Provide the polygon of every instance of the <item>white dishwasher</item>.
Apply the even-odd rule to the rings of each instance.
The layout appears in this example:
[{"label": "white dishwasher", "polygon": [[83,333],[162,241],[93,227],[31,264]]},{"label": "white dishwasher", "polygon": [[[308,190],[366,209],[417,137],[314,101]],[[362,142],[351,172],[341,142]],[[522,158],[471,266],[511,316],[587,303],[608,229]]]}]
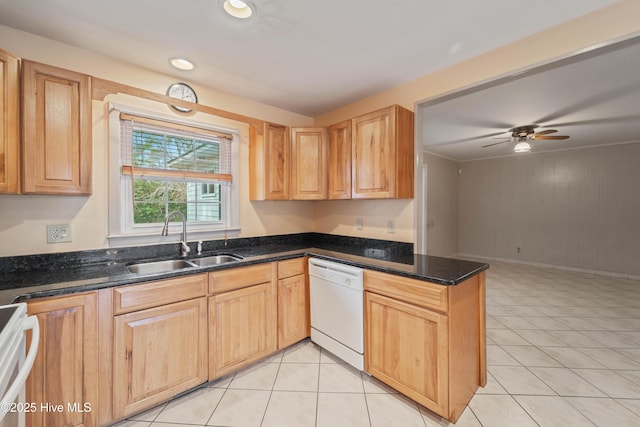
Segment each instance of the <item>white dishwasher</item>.
[{"label": "white dishwasher", "polygon": [[363,270],[359,268],[315,258],[309,258],[309,270],[311,325],[311,340],[351,365],[362,371],[364,367],[364,331]]}]

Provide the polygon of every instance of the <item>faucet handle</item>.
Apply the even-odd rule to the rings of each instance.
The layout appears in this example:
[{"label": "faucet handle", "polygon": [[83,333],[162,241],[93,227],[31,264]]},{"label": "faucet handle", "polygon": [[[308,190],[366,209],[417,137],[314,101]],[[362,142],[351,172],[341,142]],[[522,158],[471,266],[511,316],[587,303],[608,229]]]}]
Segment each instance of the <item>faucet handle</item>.
[{"label": "faucet handle", "polygon": [[202,252],[203,247],[203,243],[202,240],[199,240],[197,243],[197,253],[199,256]]},{"label": "faucet handle", "polygon": [[184,258],[185,257],[189,254],[191,250],[187,242],[183,241],[181,241],[181,245],[182,249],[181,254]]}]

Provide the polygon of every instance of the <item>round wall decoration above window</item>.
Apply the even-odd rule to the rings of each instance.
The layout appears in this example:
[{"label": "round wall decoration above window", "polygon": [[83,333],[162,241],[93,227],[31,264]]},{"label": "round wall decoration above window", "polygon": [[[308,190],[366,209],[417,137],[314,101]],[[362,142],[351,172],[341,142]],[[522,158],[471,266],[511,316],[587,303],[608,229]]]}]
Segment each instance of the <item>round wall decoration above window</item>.
[{"label": "round wall decoration above window", "polygon": [[[170,85],[167,91],[167,96],[195,103],[199,102],[198,101],[197,96],[194,90],[188,85],[184,83],[175,83]],[[188,113],[192,111],[192,109],[180,106],[172,105],[173,108],[180,112]]]}]

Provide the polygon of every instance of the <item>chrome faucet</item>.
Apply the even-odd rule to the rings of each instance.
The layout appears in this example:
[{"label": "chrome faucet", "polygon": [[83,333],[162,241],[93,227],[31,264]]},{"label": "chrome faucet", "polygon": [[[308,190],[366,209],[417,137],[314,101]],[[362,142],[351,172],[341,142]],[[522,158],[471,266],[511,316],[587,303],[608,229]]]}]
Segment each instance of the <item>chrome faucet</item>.
[{"label": "chrome faucet", "polygon": [[182,221],[183,230],[182,234],[181,247],[181,256],[185,257],[190,253],[190,249],[187,243],[186,216],[182,212],[178,211],[173,211],[168,213],[165,219],[164,226],[161,233],[162,236],[168,236],[168,228],[169,222],[171,217],[176,214],[180,216]]}]

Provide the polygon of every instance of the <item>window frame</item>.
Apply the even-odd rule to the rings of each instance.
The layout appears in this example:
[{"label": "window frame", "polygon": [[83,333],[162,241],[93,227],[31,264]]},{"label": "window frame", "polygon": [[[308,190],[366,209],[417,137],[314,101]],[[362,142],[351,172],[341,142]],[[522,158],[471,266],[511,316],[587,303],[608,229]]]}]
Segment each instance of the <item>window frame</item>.
[{"label": "window frame", "polygon": [[[121,154],[120,113],[128,114],[172,124],[188,126],[216,132],[232,134],[231,149],[232,171],[236,173],[230,184],[221,184],[221,197],[228,202],[222,202],[222,222],[187,223],[188,236],[190,241],[220,238],[239,235],[239,201],[238,194],[239,188],[237,172],[239,168],[239,150],[240,134],[238,129],[220,126],[144,110],[120,104],[109,103],[109,135],[108,139],[109,147],[109,215],[109,231],[107,237],[110,246],[122,246],[140,244],[169,243],[175,240],[172,236],[179,240],[182,230],[181,223],[171,222],[169,228],[169,237],[160,236],[163,224],[133,224],[133,206],[132,183],[133,175],[128,175],[122,172]],[[197,184],[206,183],[195,180]]]}]

